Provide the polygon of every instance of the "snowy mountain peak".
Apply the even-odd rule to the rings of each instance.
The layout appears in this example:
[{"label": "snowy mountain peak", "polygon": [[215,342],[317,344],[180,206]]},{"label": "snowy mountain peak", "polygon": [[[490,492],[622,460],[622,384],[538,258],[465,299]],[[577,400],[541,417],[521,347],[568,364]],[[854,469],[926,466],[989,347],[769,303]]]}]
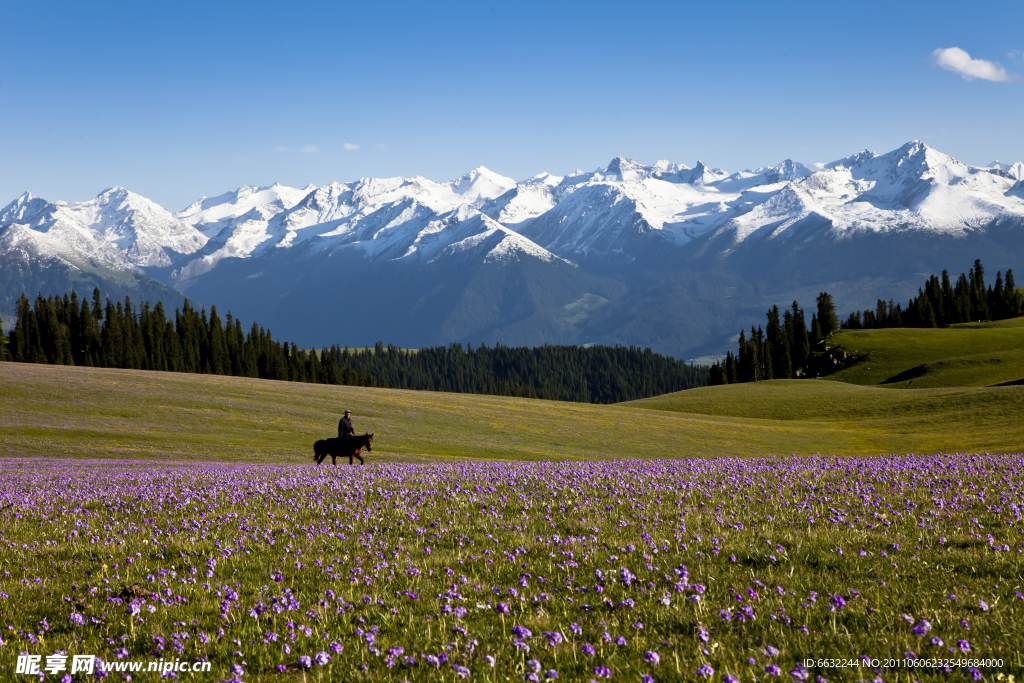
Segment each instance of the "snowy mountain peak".
[{"label": "snowy mountain peak", "polygon": [[497,174],[483,166],[479,166],[457,179],[447,184],[454,192],[462,196],[465,200],[470,201],[478,199],[492,199],[515,187],[517,183],[510,178]]},{"label": "snowy mountain peak", "polygon": [[832,169],[841,167],[846,168],[852,168],[876,158],[878,155],[870,150],[864,149],[851,156],[825,164],[824,169]]},{"label": "snowy mountain peak", "polygon": [[812,175],[813,171],[803,164],[795,162],[790,159],[786,159],[779,165],[768,170],[765,176],[767,183],[787,182],[797,180]]},{"label": "snowy mountain peak", "polygon": [[100,193],[94,200],[61,206],[59,210],[83,225],[102,234],[123,252],[133,264],[140,266],[169,266],[172,262],[172,251],[181,254],[190,254],[201,248],[208,240],[203,234],[151,200],[118,186]]},{"label": "snowy mountain peak", "polygon": [[28,223],[37,219],[47,208],[51,206],[49,202],[33,195],[28,191],[0,210],[0,226],[16,223]]},{"label": "snowy mountain peak", "polygon": [[988,164],[987,168],[1000,173],[1000,174],[1018,181],[1024,179],[1024,162],[1017,162],[1012,164],[1004,163],[996,160]]},{"label": "snowy mountain peak", "polygon": [[665,174],[675,173],[681,171],[690,170],[689,167],[684,164],[673,163],[667,160],[657,160],[652,168],[656,173]]},{"label": "snowy mountain peak", "polygon": [[548,185],[553,187],[559,185],[564,178],[560,176],[555,176],[546,172],[542,172],[519,184],[531,185],[535,184]]},{"label": "snowy mountain peak", "polygon": [[699,159],[693,169],[680,171],[679,176],[682,182],[692,185],[706,185],[722,179],[726,177],[725,173],[719,169],[712,169]]},{"label": "snowy mountain peak", "polygon": [[624,180],[641,180],[649,174],[651,169],[635,160],[617,156],[608,165],[605,170],[605,174],[610,175],[618,175]]}]

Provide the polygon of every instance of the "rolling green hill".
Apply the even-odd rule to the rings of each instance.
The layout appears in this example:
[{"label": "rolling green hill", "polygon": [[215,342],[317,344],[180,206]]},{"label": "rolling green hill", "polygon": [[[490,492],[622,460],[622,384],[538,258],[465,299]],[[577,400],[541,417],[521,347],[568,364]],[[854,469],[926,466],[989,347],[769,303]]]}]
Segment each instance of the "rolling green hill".
[{"label": "rolling green hill", "polygon": [[1024,407],[1024,387],[945,389],[898,392],[826,381],[792,380],[704,388],[613,406],[486,396],[322,385],[203,375],[8,363],[0,364],[0,450],[6,457],[77,458],[132,458],[166,461],[230,461],[256,463],[310,463],[313,440],[335,435],[338,417],[345,408],[354,410],[356,430],[377,433],[374,451],[367,461],[424,461],[464,457],[539,460],[547,459],[660,458],[806,454],[873,455],[883,452],[1018,451],[1024,439],[1019,417]]},{"label": "rolling green hill", "polygon": [[1011,384],[1024,380],[1024,317],[988,323],[967,323],[939,329],[908,328],[844,331],[836,335],[831,346],[855,352],[864,359],[830,376],[829,380],[864,385],[878,385],[890,388],[926,388],[968,386],[993,386]]}]

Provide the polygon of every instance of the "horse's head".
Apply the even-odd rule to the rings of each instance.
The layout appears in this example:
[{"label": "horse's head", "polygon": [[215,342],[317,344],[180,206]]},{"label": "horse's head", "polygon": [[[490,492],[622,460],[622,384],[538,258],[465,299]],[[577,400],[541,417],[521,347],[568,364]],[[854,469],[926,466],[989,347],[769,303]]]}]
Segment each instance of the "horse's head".
[{"label": "horse's head", "polygon": [[367,451],[372,453],[372,444],[374,435],[371,433],[365,433],[364,435],[367,441]]}]

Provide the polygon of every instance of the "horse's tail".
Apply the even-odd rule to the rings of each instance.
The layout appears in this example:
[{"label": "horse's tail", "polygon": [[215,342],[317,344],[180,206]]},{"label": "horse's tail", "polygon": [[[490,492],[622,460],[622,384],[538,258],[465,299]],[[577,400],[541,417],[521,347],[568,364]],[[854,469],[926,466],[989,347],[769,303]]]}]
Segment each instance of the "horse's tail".
[{"label": "horse's tail", "polygon": [[312,460],[319,461],[319,457],[322,451],[325,442],[322,440],[317,440],[314,444],[313,448],[314,452]]}]

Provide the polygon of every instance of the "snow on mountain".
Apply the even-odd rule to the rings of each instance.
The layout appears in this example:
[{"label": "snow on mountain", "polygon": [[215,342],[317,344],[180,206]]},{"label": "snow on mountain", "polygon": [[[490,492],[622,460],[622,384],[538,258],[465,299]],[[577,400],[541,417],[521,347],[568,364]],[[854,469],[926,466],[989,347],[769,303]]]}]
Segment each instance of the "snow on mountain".
[{"label": "snow on mountain", "polygon": [[481,257],[484,262],[506,262],[520,259],[524,256],[532,256],[545,261],[557,260],[555,255],[540,247],[522,235],[509,229],[487,216],[471,209],[463,209],[447,217],[430,223],[418,232],[403,256],[396,260],[417,258],[428,263],[436,262],[456,256],[463,258]]},{"label": "snow on mountain", "polygon": [[1024,180],[1024,162],[1018,162],[1011,164],[1003,163],[996,160],[988,164],[987,168],[1004,173],[1008,177],[1012,178],[1017,181]]},{"label": "snow on mountain", "polygon": [[680,170],[678,175],[681,182],[691,185],[698,185],[702,186],[714,183],[727,177],[727,174],[719,169],[712,169],[705,165],[702,161],[698,160],[697,164],[693,169],[687,170]]},{"label": "snow on mountain", "polygon": [[208,272],[223,258],[245,258],[269,254],[273,250],[303,246],[319,251],[335,245],[357,244],[371,258],[401,258],[429,223],[444,215],[482,205],[515,188],[516,183],[481,166],[453,181],[439,183],[420,177],[364,178],[352,183],[333,183],[317,188],[307,188],[300,200],[285,208],[280,189],[263,195],[274,200],[271,204],[252,203],[249,211],[220,218],[221,230],[206,250],[176,272],[173,276],[180,284]]},{"label": "snow on mountain", "polygon": [[712,202],[698,189],[686,183],[670,182],[653,177],[649,168],[627,170],[635,179],[620,181],[610,178],[608,174],[594,174],[581,183],[579,177],[570,177],[551,190],[554,196],[562,198],[554,207],[521,227],[521,232],[539,245],[563,257],[625,254],[630,242],[642,235],[656,231],[675,241],[682,243],[690,239],[683,225],[686,221],[704,213],[717,211],[718,202]]},{"label": "snow on mountain", "polygon": [[174,251],[180,254],[191,254],[203,246],[208,240],[202,233],[176,218],[172,213],[147,199],[118,186],[102,193],[90,201],[68,204],[57,202],[57,213],[102,234],[121,251],[125,254],[129,261],[138,266],[171,266]]},{"label": "snow on mountain", "polygon": [[80,222],[66,204],[53,204],[25,192],[0,212],[0,255],[18,257],[26,261],[55,258],[72,267],[77,267],[91,258],[110,264],[114,269],[138,269],[129,258],[101,233]]},{"label": "snow on mountain", "polygon": [[440,183],[419,176],[378,179],[368,177],[347,186],[352,192],[351,202],[354,207],[363,208],[397,202],[407,199],[412,199],[438,213],[445,213],[463,205],[477,205],[497,197],[516,186],[516,182],[480,166],[456,180]]},{"label": "snow on mountain", "polygon": [[35,239],[41,251],[83,254],[131,267],[181,265],[180,254],[193,255],[171,275],[180,285],[201,276],[228,258],[271,257],[286,250],[317,252],[340,249],[372,259],[418,262],[443,254],[469,253],[489,241],[544,258],[635,257],[639,246],[659,237],[667,245],[684,245],[705,235],[725,235],[736,243],[754,236],[788,239],[789,228],[812,216],[822,219],[814,224],[832,240],[860,233],[917,230],[953,236],[980,229],[1002,216],[1024,217],[1024,164],[993,163],[989,168],[970,167],[916,140],[882,156],[866,150],[815,169],[788,159],[775,166],[729,174],[698,161],[693,168],[663,160],[651,165],[617,156],[606,167],[562,177],[542,174],[518,183],[481,166],[450,182],[435,182],[422,177],[369,178],[301,189],[282,186],[244,187],[217,197],[201,199],[176,215],[120,187],[109,190],[90,202],[52,204],[26,194],[0,212],[0,226],[20,225],[18,240]]},{"label": "snow on mountain", "polygon": [[27,192],[6,206],[0,213],[0,227],[14,223],[25,224],[36,220],[51,205],[45,200],[35,196]]},{"label": "snow on mountain", "polygon": [[503,194],[484,203],[479,210],[502,224],[514,227],[521,227],[528,221],[552,209],[563,195],[558,190],[563,178],[546,173],[542,173],[517,185]]},{"label": "snow on mountain", "polygon": [[180,220],[193,226],[209,238],[215,238],[226,229],[231,229],[240,217],[248,216],[247,220],[256,219],[257,215],[266,220],[296,205],[316,187],[311,185],[304,189],[295,189],[276,183],[266,187],[244,186],[234,191],[211,198],[204,197],[175,215]]},{"label": "snow on mountain", "polygon": [[[778,191],[784,182],[810,175],[810,170],[789,160],[775,167],[730,176],[699,161],[694,168],[662,162],[650,167],[618,156],[604,171],[568,176],[550,191],[551,198],[559,202],[550,210],[519,227],[522,232],[543,247],[563,257],[625,254],[631,241],[643,235],[658,235],[676,244],[683,244],[717,227],[730,217],[748,210],[746,205],[766,199],[768,190]],[[761,187],[775,185],[765,191],[751,191]]]},{"label": "snow on mountain", "polygon": [[830,234],[837,238],[847,237],[859,231],[880,233],[895,231],[917,230],[956,236],[982,228],[1001,215],[1024,216],[1024,203],[1010,193],[1014,180],[977,168],[968,166],[918,141],[914,141],[882,156],[864,152],[828,165],[823,170],[789,182],[783,188],[744,210],[737,206],[719,228],[719,232],[731,232],[737,242],[765,228],[772,228],[765,236],[774,238],[786,234],[786,229],[812,213],[828,220]]},{"label": "snow on mountain", "polygon": [[766,170],[765,175],[765,181],[769,184],[792,181],[812,175],[815,172],[803,164],[786,159],[778,166]]},{"label": "snow on mountain", "polygon": [[94,231],[83,230],[79,225],[65,221],[55,220],[40,230],[38,226],[14,223],[0,227],[0,257],[16,259],[23,262],[47,261],[55,259],[73,268],[79,268],[92,258],[104,263],[116,270],[138,270],[116,247]]},{"label": "snow on mountain", "polygon": [[188,225],[177,220],[171,213],[147,199],[118,187],[103,192],[96,199],[80,203],[49,202],[26,193],[0,211],[0,256],[9,264],[57,261],[74,270],[95,272],[96,267],[120,271],[140,271],[145,267],[169,267],[178,255],[196,252],[206,241],[206,237]]}]

